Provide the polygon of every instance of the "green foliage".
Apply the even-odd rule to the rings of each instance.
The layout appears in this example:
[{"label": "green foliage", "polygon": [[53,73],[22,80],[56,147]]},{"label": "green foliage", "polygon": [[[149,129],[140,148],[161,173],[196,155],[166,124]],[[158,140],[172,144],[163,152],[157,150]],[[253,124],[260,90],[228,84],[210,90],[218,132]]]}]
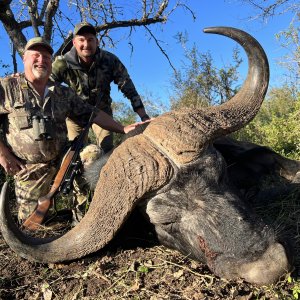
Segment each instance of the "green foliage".
[{"label": "green foliage", "polygon": [[[129,105],[122,102],[113,102],[112,104],[112,108],[114,112],[114,116],[113,114],[114,119],[121,123],[121,124],[126,125],[131,124],[136,122],[136,114]],[[121,143],[123,136],[122,134],[116,134],[115,132],[114,137],[114,145],[118,145]],[[92,130],[90,130],[89,133],[89,142],[95,144],[97,144],[96,138]]]},{"label": "green foliage", "polygon": [[[300,159],[300,95],[297,83],[293,84],[271,89],[256,118],[245,127],[232,135],[236,138],[267,146],[286,157]],[[190,50],[185,50],[189,64],[184,66],[174,75],[173,84],[175,93],[171,101],[171,109],[177,109],[183,107],[190,107],[199,108],[222,103],[234,96],[239,88],[237,82],[238,78],[238,74],[237,70],[242,61],[239,57],[239,53],[237,49],[233,50],[233,64],[220,69],[215,69],[210,53],[200,53],[195,46]],[[186,37],[181,35],[177,37],[184,46],[186,42]]]},{"label": "green foliage", "polygon": [[[171,109],[177,109],[181,107],[193,107],[197,108],[222,103],[231,98],[238,91],[238,74],[237,70],[243,60],[240,58],[238,48],[234,48],[232,56],[234,63],[219,69],[215,68],[213,60],[210,52],[204,53],[199,52],[195,45],[191,50],[185,50],[185,55],[189,64],[183,66],[174,74],[174,78],[171,80],[174,88],[174,95],[171,99]],[[183,36],[179,36],[180,42],[185,46],[186,41]]]},{"label": "green foliage", "polygon": [[138,272],[143,273],[145,274],[149,272],[149,268],[146,266],[142,265],[138,267]]},{"label": "green foliage", "polygon": [[112,103],[112,107],[114,114],[114,118],[124,125],[133,123],[137,121],[136,119],[137,115],[132,109],[129,103],[121,102],[114,102]]},{"label": "green foliage", "polygon": [[300,32],[300,14],[298,13],[293,19],[290,23],[288,28],[279,32],[275,37],[280,41],[281,47],[287,49],[287,55],[283,56],[279,64],[285,67],[289,71],[290,79],[295,85],[299,85],[300,81]]},{"label": "green foliage", "polygon": [[[172,81],[174,89],[174,95],[171,99],[171,109],[177,109],[183,107],[190,107],[199,108],[222,103],[231,98],[239,90],[238,81],[238,68],[242,61],[239,55],[238,49],[233,49],[233,64],[220,69],[216,69],[210,53],[199,53],[198,49],[194,46],[191,50],[185,48],[187,41],[187,35],[178,34],[177,38],[185,50],[185,55],[189,64],[183,66],[176,72]],[[244,128],[233,134],[235,138],[248,141],[267,146],[279,153],[289,158],[300,159],[300,95],[297,80],[295,80],[289,85],[285,85],[281,87],[271,89],[258,114],[255,119]],[[293,73],[299,78],[299,54],[299,27],[290,26],[289,30],[281,32],[277,37],[284,39],[286,47],[290,45],[297,49],[293,51],[295,64],[297,71]]]},{"label": "green foliage", "polygon": [[[121,124],[126,125],[132,124],[136,122],[140,122],[141,121],[139,117],[133,110],[128,100],[125,101],[127,102],[116,102],[116,101],[112,103],[112,107],[114,114],[114,119],[121,123]],[[143,104],[145,105],[148,115],[152,117],[155,117],[167,110],[157,99],[156,101],[151,93],[147,98],[143,97]],[[114,134],[114,145],[119,145],[123,139],[123,134]]]},{"label": "green foliage", "polygon": [[14,180],[13,177],[6,174],[5,173],[4,169],[1,166],[0,168],[0,188],[1,188],[3,184],[7,181],[9,185],[9,186],[13,187]]},{"label": "green foliage", "polygon": [[277,152],[287,157],[298,159],[300,158],[300,124],[299,120],[300,114],[300,96],[294,94],[293,89],[287,86],[280,88],[275,88],[271,90],[265,102],[264,102],[260,111],[254,120],[238,132],[233,135],[240,140],[246,140],[270,147]]},{"label": "green foliage", "polygon": [[[120,122],[121,124],[126,125],[131,124],[136,122],[136,114],[129,105],[129,104],[122,102],[114,102],[112,103],[112,107],[114,114],[114,119]],[[114,145],[116,146],[120,144],[122,142],[123,138],[123,134],[118,134],[114,133],[113,138],[114,136]]]},{"label": "green foliage", "polygon": [[300,297],[300,282],[298,281],[297,281],[290,276],[289,276],[287,280],[288,282],[288,283],[292,284],[291,291],[292,291],[293,299],[299,299]]}]

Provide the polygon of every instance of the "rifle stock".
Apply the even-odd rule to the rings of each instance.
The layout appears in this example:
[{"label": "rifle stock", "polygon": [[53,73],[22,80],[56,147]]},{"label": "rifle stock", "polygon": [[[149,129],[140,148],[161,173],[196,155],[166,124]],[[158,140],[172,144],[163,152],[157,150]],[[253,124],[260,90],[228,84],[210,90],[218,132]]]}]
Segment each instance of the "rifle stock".
[{"label": "rifle stock", "polygon": [[54,201],[53,199],[55,195],[59,192],[59,189],[71,164],[74,159],[75,155],[77,154],[75,150],[72,150],[72,147],[70,147],[66,154],[61,166],[54,180],[54,182],[48,194],[39,198],[37,205],[34,211],[25,221],[22,225],[25,229],[32,230],[37,230],[44,220],[49,210],[52,206]]},{"label": "rifle stock", "polygon": [[[67,179],[67,173],[71,171],[71,176],[69,176],[68,180],[74,179],[74,171],[72,174],[72,164],[79,156],[79,151],[83,148],[84,142],[85,137],[88,135],[89,129],[95,117],[95,110],[93,110],[89,118],[88,123],[81,133],[74,140],[71,146],[68,150],[64,158],[60,168],[54,180],[54,182],[49,193],[45,196],[39,198],[38,203],[34,211],[25,221],[22,226],[30,230],[36,230],[43,221],[48,211],[52,206],[54,201],[53,198],[60,190],[62,188],[69,192],[70,189],[70,182],[68,183],[68,187],[64,189],[63,184],[66,177]],[[103,93],[98,99],[95,108],[99,106],[103,96]],[[75,165],[77,168],[78,166],[76,163]]]}]

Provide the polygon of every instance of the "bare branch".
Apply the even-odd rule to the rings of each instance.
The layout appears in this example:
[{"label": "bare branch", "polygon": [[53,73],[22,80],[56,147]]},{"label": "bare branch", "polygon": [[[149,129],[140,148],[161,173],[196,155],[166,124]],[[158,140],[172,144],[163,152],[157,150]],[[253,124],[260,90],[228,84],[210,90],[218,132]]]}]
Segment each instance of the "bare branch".
[{"label": "bare branch", "polygon": [[255,0],[240,0],[240,2],[248,4],[253,7],[259,12],[256,16],[252,16],[253,19],[257,19],[262,18],[260,19],[266,20],[271,17],[290,11],[297,13],[299,10],[300,4],[298,0],[271,0],[267,1]]},{"label": "bare branch", "polygon": [[162,3],[161,3],[158,11],[157,12],[156,16],[162,16],[167,7],[169,3],[169,1],[162,1]]},{"label": "bare branch", "polygon": [[[171,3],[175,3],[172,8],[169,0],[139,0],[131,1],[123,5],[118,0],[67,0],[68,12],[64,11],[65,7],[59,9],[60,0],[18,0],[14,1],[10,0],[0,0],[0,21],[3,25],[17,52],[21,55],[27,40],[23,32],[23,30],[32,27],[35,36],[43,35],[45,39],[50,42],[54,34],[59,33],[55,38],[54,44],[60,43],[59,36],[65,41],[59,48],[55,55],[61,54],[62,49],[69,46],[73,35],[65,29],[70,25],[74,26],[73,22],[78,22],[78,20],[90,22],[95,25],[96,31],[100,36],[102,43],[108,41],[114,46],[116,42],[109,35],[111,30],[117,28],[129,28],[129,37],[130,39],[134,27],[143,26],[149,33],[162,52],[167,58],[171,66],[170,61],[157,38],[153,35],[148,26],[156,24],[162,24],[166,23],[170,15],[175,10],[180,7],[191,12],[185,4],[186,0],[175,0]],[[20,4],[13,7],[11,7],[14,2]]]},{"label": "bare branch", "polygon": [[0,20],[2,23],[10,39],[15,46],[18,53],[22,56],[23,50],[26,44],[26,39],[20,28],[18,23],[15,18],[13,13],[10,7],[11,1],[11,0],[7,1],[1,1],[0,4]]},{"label": "bare branch", "polygon": [[146,19],[148,17],[147,10],[147,0],[143,0],[143,17],[141,18]]},{"label": "bare branch", "polygon": [[[106,34],[102,35],[107,37],[107,33],[110,29],[124,27],[143,26],[157,23],[166,22],[165,18],[149,18],[145,20],[139,20],[135,19],[131,20],[117,21],[100,25],[95,27],[97,33],[104,31],[105,33]],[[55,54],[55,56],[60,55],[62,50],[72,39],[72,35],[69,35],[65,40],[64,44],[61,46]]]},{"label": "bare branch", "polygon": [[45,11],[45,17],[44,34],[44,38],[48,41],[52,40],[51,39],[53,27],[53,18],[55,15],[57,11],[59,4],[59,0],[51,0],[49,1]]},{"label": "bare branch", "polygon": [[40,36],[37,20],[38,20],[37,2],[37,0],[27,0],[28,10],[30,17],[34,33],[35,36]]},{"label": "bare branch", "polygon": [[97,26],[96,27],[96,31],[98,32],[109,29],[124,27],[141,26],[143,26],[158,23],[163,23],[166,21],[166,17],[158,18],[154,17],[156,18],[147,18],[146,20],[140,19],[136,19],[120,21],[116,21],[101,25]]},{"label": "bare branch", "polygon": [[46,9],[48,4],[48,0],[44,0],[40,13],[40,19],[43,20],[44,18]]},{"label": "bare branch", "polygon": [[175,73],[176,71],[176,70],[172,63],[171,62],[169,58],[169,57],[165,51],[161,46],[159,42],[148,27],[146,26],[144,26],[145,28],[151,36],[160,50],[167,59],[170,65],[174,71]]}]

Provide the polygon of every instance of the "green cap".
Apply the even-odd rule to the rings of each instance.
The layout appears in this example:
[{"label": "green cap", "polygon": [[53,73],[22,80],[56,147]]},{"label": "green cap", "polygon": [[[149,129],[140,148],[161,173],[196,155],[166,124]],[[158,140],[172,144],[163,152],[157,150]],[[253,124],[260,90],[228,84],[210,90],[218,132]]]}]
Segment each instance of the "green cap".
[{"label": "green cap", "polygon": [[87,22],[82,22],[80,23],[79,23],[75,26],[73,34],[76,35],[80,34],[81,33],[93,33],[91,34],[96,35],[96,31],[94,26]]},{"label": "green cap", "polygon": [[52,55],[54,51],[53,50],[49,43],[41,37],[35,37],[31,39],[30,39],[27,43],[25,47],[24,52],[36,46],[42,46],[46,48],[51,55]]}]

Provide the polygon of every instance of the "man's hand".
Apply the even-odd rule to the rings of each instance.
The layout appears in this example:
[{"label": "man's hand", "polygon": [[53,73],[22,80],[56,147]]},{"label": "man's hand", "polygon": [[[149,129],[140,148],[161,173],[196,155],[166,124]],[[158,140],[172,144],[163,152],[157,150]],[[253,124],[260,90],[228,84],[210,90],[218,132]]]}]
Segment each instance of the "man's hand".
[{"label": "man's hand", "polygon": [[14,73],[10,75],[10,77],[15,78],[19,78],[21,74],[22,73]]},{"label": "man's hand", "polygon": [[25,168],[25,165],[7,148],[1,141],[0,146],[0,163],[3,168],[8,175],[14,175],[18,173],[21,170]]},{"label": "man's hand", "polygon": [[130,125],[124,126],[118,122],[114,120],[111,116],[104,112],[105,111],[100,110],[95,117],[93,121],[94,123],[103,128],[109,131],[115,132],[118,133],[125,133],[125,134],[135,129],[138,125],[146,123],[154,119],[150,119],[144,122],[138,122]]},{"label": "man's hand", "polygon": [[154,118],[150,118],[152,119],[149,119],[143,122],[139,122],[125,126],[124,127],[124,133],[126,134],[133,130],[138,126],[143,124],[151,122],[153,119],[154,121]]}]

